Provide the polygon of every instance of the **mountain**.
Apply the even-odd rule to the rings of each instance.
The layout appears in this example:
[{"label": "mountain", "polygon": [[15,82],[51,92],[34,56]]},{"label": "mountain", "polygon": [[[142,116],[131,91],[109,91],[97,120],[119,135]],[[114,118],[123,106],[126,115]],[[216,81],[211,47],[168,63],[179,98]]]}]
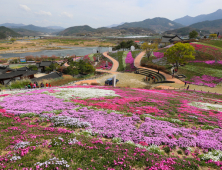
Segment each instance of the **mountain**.
[{"label": "mountain", "polygon": [[68,28],[63,31],[59,33],[59,35],[68,36],[74,35],[78,33],[82,33],[91,32],[95,30],[97,30],[87,25],[83,25],[85,26],[76,26]]},{"label": "mountain", "polygon": [[45,28],[54,29],[60,30],[58,29],[62,30],[66,29],[60,26],[49,26]]},{"label": "mountain", "polygon": [[86,25],[84,26],[77,26],[68,28],[65,30],[59,33],[59,35],[66,36],[86,36],[84,35],[91,36],[113,36],[130,35],[146,35],[155,34],[156,32],[150,29],[142,28],[109,28],[103,27],[95,29],[90,27],[91,26]]},{"label": "mountain", "polygon": [[16,37],[21,36],[21,35],[10,29],[3,26],[0,26],[0,39],[4,39],[8,37],[6,36]]},{"label": "mountain", "polygon": [[19,27],[27,30],[29,30],[39,32],[51,34],[55,32],[58,32],[64,30],[62,29],[52,29],[45,27],[40,27],[33,25],[29,25],[25,26]]},{"label": "mountain", "polygon": [[176,29],[184,26],[180,24],[179,24],[168,19],[164,18],[156,17],[158,18],[149,19],[145,19],[147,20],[137,22],[125,23],[119,26],[115,27],[116,28],[130,28],[135,27],[146,28],[151,29],[156,31],[157,33],[162,32],[169,30]]},{"label": "mountain", "polygon": [[42,34],[41,32],[33,31],[21,28],[11,28],[12,30],[18,33],[23,36],[38,36]]},{"label": "mountain", "polygon": [[216,12],[208,14],[205,14],[194,17],[187,16],[174,20],[174,22],[181,24],[186,26],[191,25],[195,23],[196,23],[209,20],[210,21],[215,20],[222,19],[222,9],[217,10]]},{"label": "mountain", "polygon": [[199,34],[201,30],[201,35],[211,34],[210,33],[208,30],[202,30],[190,27],[184,27],[182,28],[177,29],[173,30],[170,30],[163,33],[166,34],[170,34],[182,36],[186,36],[189,35],[190,32],[194,30],[198,32]]},{"label": "mountain", "polygon": [[[50,34],[63,31],[64,29],[63,27],[57,26],[41,27],[33,25],[16,24],[13,23],[3,23],[5,24],[0,24],[0,26],[4,26],[10,28],[20,28],[32,31],[35,31],[41,33]],[[34,33],[32,32],[33,33],[29,32],[30,35]],[[25,32],[28,33],[26,30]],[[24,30],[22,31],[23,33],[24,31]]]},{"label": "mountain", "polygon": [[198,29],[208,30],[212,33],[222,32],[222,19],[218,19],[220,20],[206,21],[205,21],[197,23],[190,25],[190,27]]},{"label": "mountain", "polygon": [[0,24],[0,26],[4,26],[9,28],[13,28],[25,26],[24,24],[20,24],[8,23],[3,23],[5,24]]},{"label": "mountain", "polygon": [[113,24],[109,26],[105,26],[108,28],[116,27],[120,25],[122,25],[126,22],[123,22],[119,24]]}]

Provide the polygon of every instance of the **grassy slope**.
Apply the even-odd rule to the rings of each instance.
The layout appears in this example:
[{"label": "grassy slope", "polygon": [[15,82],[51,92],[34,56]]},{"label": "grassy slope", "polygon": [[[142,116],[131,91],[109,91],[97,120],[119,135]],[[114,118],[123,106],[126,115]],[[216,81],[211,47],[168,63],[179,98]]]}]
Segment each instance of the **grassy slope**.
[{"label": "grassy slope", "polygon": [[222,50],[222,41],[220,40],[209,40],[211,41],[207,41],[203,43],[201,42],[202,43],[197,43],[199,44],[206,45],[218,48]]}]

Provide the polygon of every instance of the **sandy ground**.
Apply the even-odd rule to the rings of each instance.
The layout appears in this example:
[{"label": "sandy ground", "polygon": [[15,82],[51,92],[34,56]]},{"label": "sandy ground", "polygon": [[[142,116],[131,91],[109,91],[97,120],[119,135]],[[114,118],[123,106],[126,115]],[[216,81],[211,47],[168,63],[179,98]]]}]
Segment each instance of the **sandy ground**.
[{"label": "sandy ground", "polygon": [[[107,42],[96,41],[83,41],[83,43],[80,42],[82,42],[80,39],[79,43],[77,40],[75,43],[68,43],[70,44],[64,43],[50,43],[49,41],[45,40],[27,40],[23,41],[15,41],[15,42],[11,44],[7,43],[1,43],[0,46],[1,47],[7,48],[5,49],[0,50],[0,54],[3,53],[19,53],[30,52],[34,52],[43,50],[47,49],[48,50],[65,49],[65,47],[69,46],[76,47],[83,47],[98,46],[102,45],[103,46],[111,46],[115,45],[115,44]],[[60,46],[64,46],[64,48],[62,47]]]},{"label": "sandy ground", "polygon": [[[217,86],[213,88],[205,86],[192,85],[192,83],[189,88],[190,90],[194,90],[194,89],[198,91],[202,91],[201,90],[206,92],[210,91],[208,92],[222,94],[222,86]],[[156,84],[153,86],[158,87],[165,89],[175,89],[173,88],[180,89],[185,89],[187,88],[187,84],[185,88],[184,84],[170,83],[165,83],[163,84]]]},{"label": "sandy ground", "polygon": [[34,74],[34,77],[37,78],[47,75],[48,74],[42,73],[38,73],[40,74]]},{"label": "sandy ground", "polygon": [[[145,76],[137,74],[131,73],[120,73],[116,75],[116,77],[119,81],[116,86],[119,87],[124,87],[139,88],[143,88],[149,85],[152,85],[148,83],[150,82],[144,82],[143,79]],[[102,85],[105,85],[105,82],[108,78],[112,78],[113,76],[111,73],[110,75],[104,76],[100,78],[96,79],[98,80],[96,81]]]}]

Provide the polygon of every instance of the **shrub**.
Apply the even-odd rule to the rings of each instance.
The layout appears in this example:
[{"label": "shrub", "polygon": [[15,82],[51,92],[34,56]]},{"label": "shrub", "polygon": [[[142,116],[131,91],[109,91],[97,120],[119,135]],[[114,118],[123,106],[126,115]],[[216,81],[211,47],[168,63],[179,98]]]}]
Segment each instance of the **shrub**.
[{"label": "shrub", "polygon": [[9,88],[15,89],[18,88],[23,88],[32,81],[29,79],[24,79],[20,80],[12,81],[9,86]]},{"label": "shrub", "polygon": [[180,150],[177,151],[178,154],[182,154],[182,151]]},{"label": "shrub", "polygon": [[162,149],[168,154],[170,153],[170,147],[167,146]]}]

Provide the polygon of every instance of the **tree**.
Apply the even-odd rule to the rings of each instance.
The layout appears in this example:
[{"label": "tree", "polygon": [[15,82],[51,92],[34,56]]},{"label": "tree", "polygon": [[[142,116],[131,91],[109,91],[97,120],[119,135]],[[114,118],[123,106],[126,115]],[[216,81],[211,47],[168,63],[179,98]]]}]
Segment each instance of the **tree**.
[{"label": "tree", "polygon": [[125,41],[123,41],[119,44],[120,46],[120,48],[124,50],[125,49],[127,45]]},{"label": "tree", "polygon": [[210,38],[214,39],[217,38],[217,34],[210,34],[209,37]]},{"label": "tree", "polygon": [[142,50],[146,51],[146,55],[148,59],[149,62],[149,58],[154,51],[158,49],[158,44],[156,43],[151,43],[153,44],[149,43],[146,42],[141,45]]},{"label": "tree", "polygon": [[194,47],[188,43],[176,43],[176,44],[168,49],[163,55],[167,57],[167,61],[174,64],[175,62],[177,66],[177,70],[178,69],[179,63],[183,63],[190,60],[194,60],[195,59],[195,55],[194,57],[193,54],[195,51]]},{"label": "tree", "polygon": [[15,38],[11,38],[10,40],[13,44],[16,40]]},{"label": "tree", "polygon": [[190,39],[194,39],[198,37],[198,32],[194,30],[189,33],[189,37]]},{"label": "tree", "polygon": [[34,71],[37,71],[38,69],[39,68],[35,65],[28,65],[28,68]]}]

